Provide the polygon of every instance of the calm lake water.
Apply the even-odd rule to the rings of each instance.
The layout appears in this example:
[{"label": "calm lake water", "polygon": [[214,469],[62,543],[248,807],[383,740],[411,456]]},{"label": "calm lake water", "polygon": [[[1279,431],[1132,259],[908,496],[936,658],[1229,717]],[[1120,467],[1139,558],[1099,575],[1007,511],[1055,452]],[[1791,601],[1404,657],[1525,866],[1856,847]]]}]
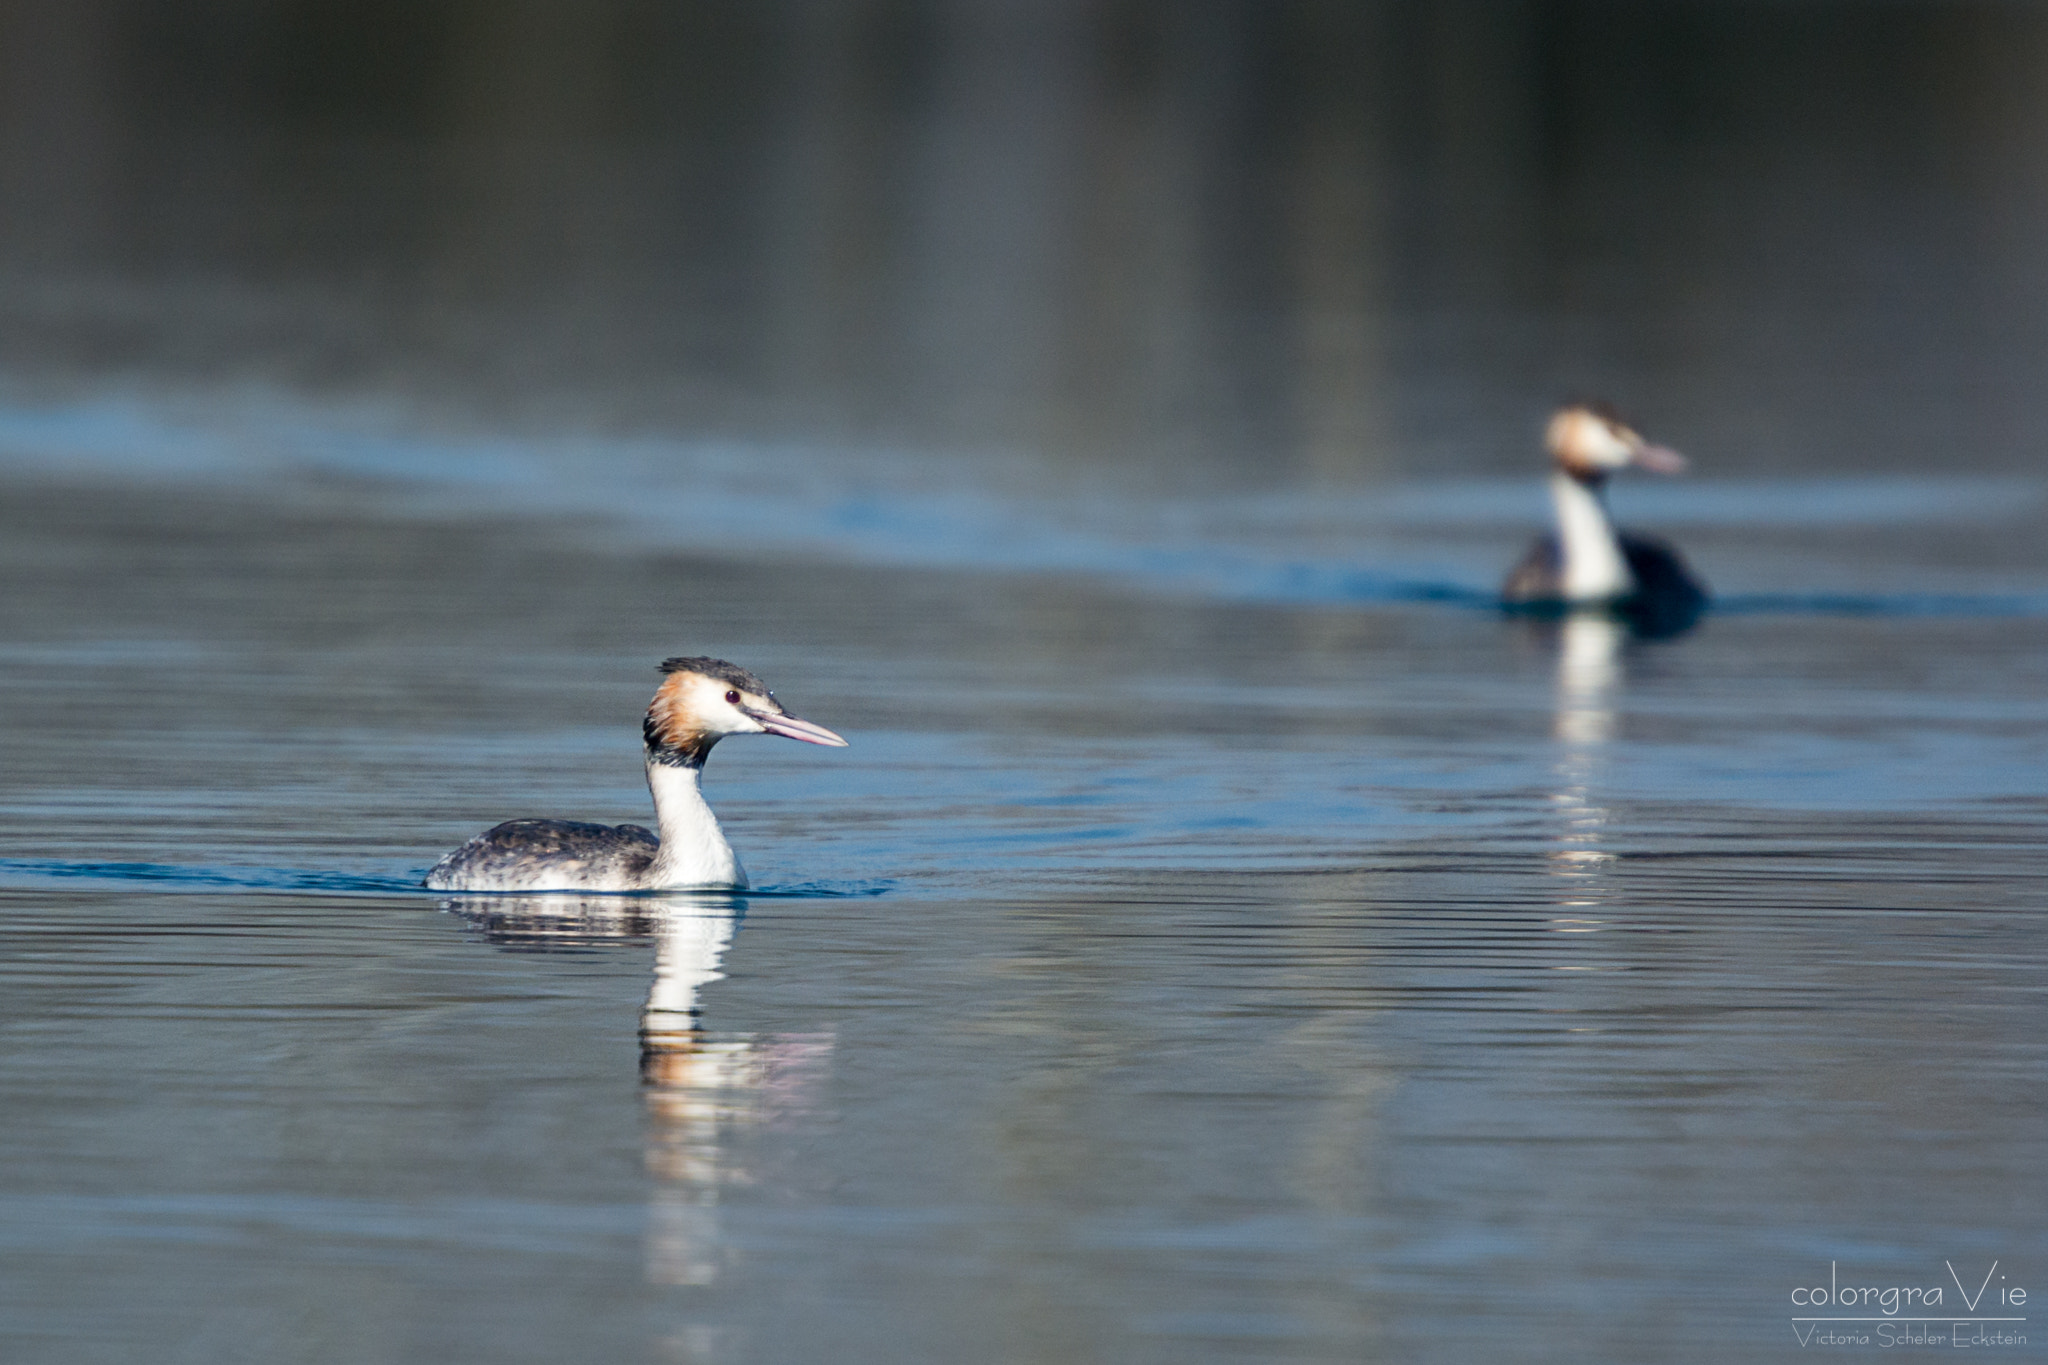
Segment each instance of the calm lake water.
[{"label": "calm lake water", "polygon": [[[368,438],[309,408],[274,448],[355,452],[254,465],[223,437],[139,402],[12,409],[1,563],[0,1355],[31,1361],[1161,1361],[1790,1358],[1798,1287],[1841,1284],[1980,1290],[2043,1285],[2048,854],[2048,562],[2037,534],[2044,489],[2023,479],[1740,481],[1620,489],[1621,506],[1679,537],[1726,604],[1681,639],[1631,643],[1603,623],[1506,620],[1484,597],[1543,509],[1533,481],[1403,483],[1350,495],[1032,497],[934,486],[909,455],[788,494],[772,451],[503,442],[494,456],[525,480],[470,479],[463,440]],[[735,741],[719,748],[708,790],[762,889],[743,898],[443,899],[412,888],[437,854],[501,817],[645,818],[636,722],[666,653],[738,659],[852,749]]]},{"label": "calm lake water", "polygon": [[[1738,1361],[1929,1356],[2004,1330],[2041,1358],[2048,1279],[2048,235],[2048,10],[2026,5],[1185,0],[425,0],[380,4],[0,0],[0,1363],[34,1365],[976,1365]],[[507,817],[647,820],[638,724],[664,656],[733,659],[850,749],[740,739],[718,748],[706,787],[759,888],[745,897],[518,901],[419,890],[439,854]],[[1718,598],[1696,630],[1658,643],[1495,611],[1499,579],[1546,517],[1537,432],[1570,393],[1611,398],[1695,461],[1688,480],[1617,480],[1617,511],[1680,544]]]}]

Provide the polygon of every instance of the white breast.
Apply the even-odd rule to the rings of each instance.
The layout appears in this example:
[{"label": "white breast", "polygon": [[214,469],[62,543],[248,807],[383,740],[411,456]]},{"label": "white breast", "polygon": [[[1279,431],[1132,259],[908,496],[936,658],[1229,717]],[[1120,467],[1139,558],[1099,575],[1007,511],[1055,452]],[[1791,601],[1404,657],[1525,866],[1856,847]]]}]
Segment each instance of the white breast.
[{"label": "white breast", "polygon": [[1561,594],[1567,601],[1587,602],[1606,601],[1628,596],[1635,586],[1599,492],[1567,474],[1560,472],[1552,474],[1550,486],[1557,522],[1562,561]]}]

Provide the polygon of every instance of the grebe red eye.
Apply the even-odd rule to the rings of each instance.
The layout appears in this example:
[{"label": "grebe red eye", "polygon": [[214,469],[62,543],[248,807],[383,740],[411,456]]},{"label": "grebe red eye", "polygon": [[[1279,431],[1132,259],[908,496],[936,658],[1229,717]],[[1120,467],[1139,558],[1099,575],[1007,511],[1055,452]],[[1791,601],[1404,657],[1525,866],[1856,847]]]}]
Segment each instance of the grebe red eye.
[{"label": "grebe red eye", "polygon": [[741,694],[736,690],[729,690],[725,695],[725,699],[728,704],[738,704],[741,698]]}]

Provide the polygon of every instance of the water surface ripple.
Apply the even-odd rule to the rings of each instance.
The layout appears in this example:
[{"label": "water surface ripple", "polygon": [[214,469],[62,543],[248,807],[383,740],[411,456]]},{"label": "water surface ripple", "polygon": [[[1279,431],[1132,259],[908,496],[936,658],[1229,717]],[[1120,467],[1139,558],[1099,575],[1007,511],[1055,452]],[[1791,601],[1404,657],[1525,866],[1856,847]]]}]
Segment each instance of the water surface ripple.
[{"label": "water surface ripple", "polygon": [[[1354,601],[1171,589],[1075,564],[914,566],[863,555],[762,555],[574,525],[400,511],[374,499],[182,484],[147,496],[43,473],[0,499],[0,814],[0,1355],[28,1360],[1257,1361],[1791,1359],[1791,1291],[1840,1267],[1870,1283],[1935,1284],[1947,1260],[2038,1284],[2047,1256],[2048,947],[2038,897],[2048,865],[2048,624],[2034,608],[2048,584],[2031,552],[1957,526],[1914,523],[1936,591],[1907,591],[1885,528],[1733,544],[1704,526],[1687,546],[1731,590],[1695,632],[1645,644],[1606,620],[1527,621],[1432,598]],[[682,651],[733,657],[853,743],[845,752],[734,739],[711,759],[706,791],[764,890],[731,896],[433,896],[417,880],[439,852],[513,815],[644,821],[637,723],[661,657]],[[1438,581],[1394,533],[1361,548],[1407,585]],[[1521,532],[1495,523],[1455,554],[1505,563]]]}]

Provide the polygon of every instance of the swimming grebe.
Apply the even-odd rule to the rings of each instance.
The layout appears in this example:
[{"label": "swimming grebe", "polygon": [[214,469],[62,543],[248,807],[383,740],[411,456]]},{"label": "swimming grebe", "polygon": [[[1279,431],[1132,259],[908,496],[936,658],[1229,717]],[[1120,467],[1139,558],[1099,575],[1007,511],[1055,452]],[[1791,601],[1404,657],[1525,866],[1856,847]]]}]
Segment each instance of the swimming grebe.
[{"label": "swimming grebe", "polygon": [[745,889],[747,876],[700,792],[700,771],[714,744],[730,734],[769,734],[840,748],[848,742],[827,729],[789,715],[757,676],[719,659],[679,656],[659,665],[666,677],[650,704],[643,725],[646,771],[660,835],[639,826],[524,818],[502,823],[443,857],[425,878],[428,889],[452,891],[638,891],[662,889]]},{"label": "swimming grebe", "polygon": [[1707,603],[1707,592],[1672,548],[1658,540],[1616,531],[1606,509],[1604,494],[1609,475],[1629,466],[1664,474],[1682,473],[1687,462],[1675,451],[1645,442],[1612,408],[1600,403],[1576,403],[1558,410],[1547,427],[1546,444],[1554,463],[1550,486],[1558,530],[1539,539],[1509,574],[1501,592],[1509,606],[1559,609],[1603,606],[1624,617],[1640,634],[1673,634],[1690,626]]}]

